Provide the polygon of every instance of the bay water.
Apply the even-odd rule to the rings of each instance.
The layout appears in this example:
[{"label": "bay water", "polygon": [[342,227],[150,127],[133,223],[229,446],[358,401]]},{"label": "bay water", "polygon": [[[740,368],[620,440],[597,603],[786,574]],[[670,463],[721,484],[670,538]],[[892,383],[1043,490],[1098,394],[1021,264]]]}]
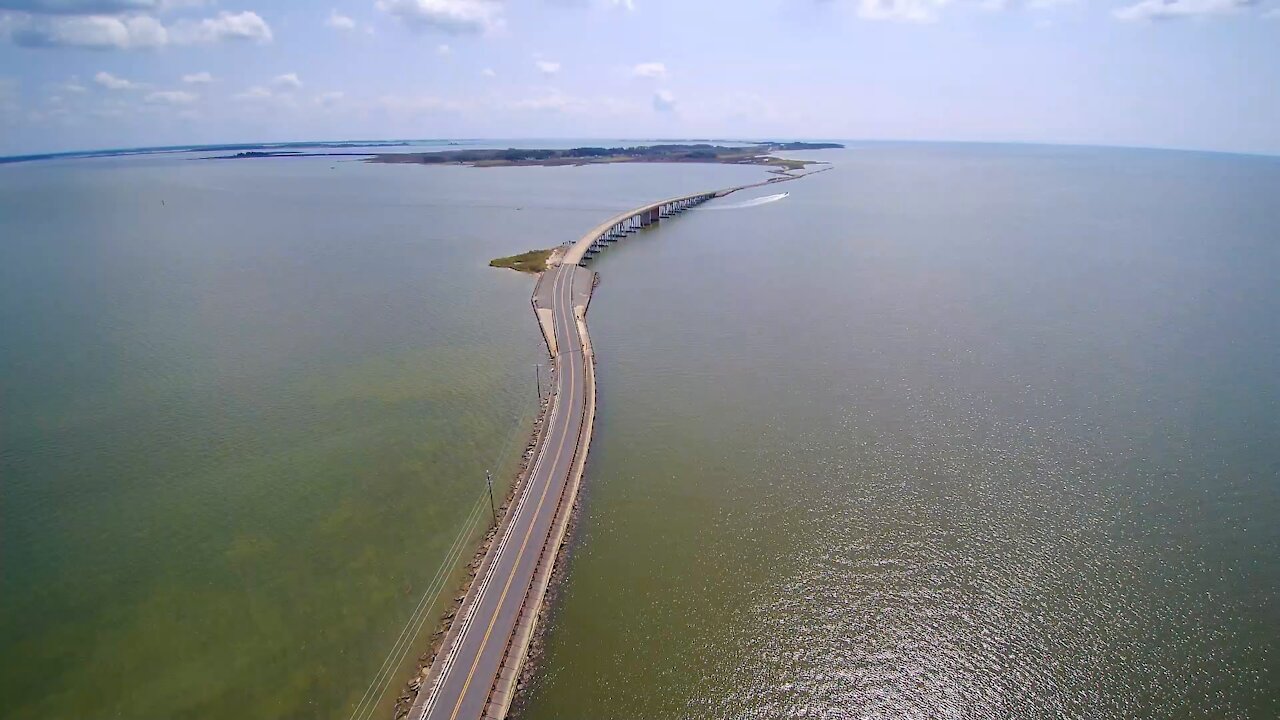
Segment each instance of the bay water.
[{"label": "bay water", "polygon": [[[1272,717],[1280,697],[1274,652],[1280,578],[1280,282],[1280,159],[1117,149],[854,143],[846,150],[796,154],[833,162],[830,172],[717,200],[613,246],[592,265],[602,276],[589,316],[601,387],[597,428],[566,580],[550,619],[546,657],[522,712],[526,718],[958,717]],[[546,359],[528,301],[532,278],[486,267],[489,258],[571,240],[613,212],[664,196],[760,180],[760,168],[696,165],[470,169],[367,164],[330,158],[212,161],[179,154],[0,166],[0,717],[269,718],[388,717],[390,700],[460,578],[454,550],[478,538],[484,470],[508,479],[534,408],[534,365]]]},{"label": "bay water", "polygon": [[589,324],[599,361],[600,412],[570,569],[525,718],[1272,718],[1280,708],[1280,603],[1280,165],[1280,159],[1129,150],[1003,146],[869,144],[818,154],[835,168],[807,179],[719,200],[602,254]]},{"label": "bay water", "polygon": [[486,266],[490,258],[561,243],[640,198],[760,176],[757,169],[704,166],[685,173],[669,166],[481,169],[374,165],[338,158],[203,160],[207,152],[0,165],[0,705],[0,718],[390,718],[390,704],[462,578],[456,548],[468,559],[485,526],[484,472],[493,470],[501,492],[511,475],[536,407],[535,367],[547,358],[529,303],[533,277]]}]

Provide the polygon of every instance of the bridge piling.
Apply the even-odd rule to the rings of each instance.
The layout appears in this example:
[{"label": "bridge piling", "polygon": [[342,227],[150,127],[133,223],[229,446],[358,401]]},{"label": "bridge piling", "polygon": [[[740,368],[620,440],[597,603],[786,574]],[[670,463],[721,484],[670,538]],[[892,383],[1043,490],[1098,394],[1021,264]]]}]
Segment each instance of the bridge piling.
[{"label": "bridge piling", "polygon": [[[703,193],[664,201],[643,207],[618,216],[598,227],[570,249],[563,260],[564,264],[576,264],[582,267],[587,267],[587,261],[597,256],[606,249],[609,245],[641,231],[661,221],[672,217],[715,197],[719,197],[720,193]],[[728,193],[741,188],[729,188]]]}]

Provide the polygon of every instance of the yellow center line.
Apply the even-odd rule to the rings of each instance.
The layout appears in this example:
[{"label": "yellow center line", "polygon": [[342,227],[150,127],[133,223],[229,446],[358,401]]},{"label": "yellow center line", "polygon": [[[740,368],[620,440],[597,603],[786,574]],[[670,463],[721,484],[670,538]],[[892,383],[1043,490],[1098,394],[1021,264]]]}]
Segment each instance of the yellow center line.
[{"label": "yellow center line", "polygon": [[[544,487],[537,506],[534,511],[508,577],[475,656],[474,660],[449,720],[456,720],[457,716],[494,627],[501,612],[503,603],[509,591],[533,530],[536,520],[544,503],[552,483],[549,475],[548,480]],[[549,472],[554,472],[562,455],[565,444],[569,436],[566,424],[566,431],[562,437]],[[565,400],[571,399],[576,389],[572,371],[568,373],[569,388]],[[562,278],[557,278],[558,284],[563,287]],[[566,334],[571,335],[566,321]],[[562,308],[560,317],[564,317]],[[569,300],[573,300],[570,292]],[[563,292],[557,293],[563,297]]]}]

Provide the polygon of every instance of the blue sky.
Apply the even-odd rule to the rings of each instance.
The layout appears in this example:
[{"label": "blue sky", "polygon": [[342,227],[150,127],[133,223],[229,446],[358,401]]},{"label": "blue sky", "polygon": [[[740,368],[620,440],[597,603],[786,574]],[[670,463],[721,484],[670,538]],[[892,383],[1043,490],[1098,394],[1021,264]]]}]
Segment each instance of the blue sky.
[{"label": "blue sky", "polygon": [[1280,0],[739,0],[735,2],[644,0],[354,0],[321,3],[271,0],[0,0],[0,154],[144,145],[309,139],[475,137],[766,137],[1015,141],[1172,147],[1280,154]]}]

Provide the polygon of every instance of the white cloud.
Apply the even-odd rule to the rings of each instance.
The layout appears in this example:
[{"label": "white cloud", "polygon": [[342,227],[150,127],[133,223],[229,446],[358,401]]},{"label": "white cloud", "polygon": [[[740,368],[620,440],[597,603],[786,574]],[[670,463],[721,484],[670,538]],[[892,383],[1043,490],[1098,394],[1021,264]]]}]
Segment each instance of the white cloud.
[{"label": "white cloud", "polygon": [[0,0],[0,10],[12,10],[36,14],[77,15],[101,15],[152,11],[158,9],[161,3],[157,0]]},{"label": "white cloud", "polygon": [[667,71],[664,63],[658,62],[646,62],[635,65],[632,70],[632,75],[637,77],[656,78],[662,78],[666,76]]},{"label": "white cloud", "polygon": [[915,22],[931,22],[937,20],[937,13],[951,0],[859,0],[858,13],[859,17],[869,20],[881,20]]},{"label": "white cloud", "polygon": [[274,78],[271,83],[273,87],[286,91],[290,91],[302,88],[302,83],[297,74],[293,72],[279,75]]},{"label": "white cloud", "polygon": [[271,90],[263,86],[252,86],[245,91],[234,96],[234,99],[241,100],[262,100],[270,98],[274,95]]},{"label": "white cloud", "polygon": [[262,108],[270,108],[277,111],[296,110],[313,103],[320,103],[324,94],[304,96],[302,92],[304,85],[296,73],[291,72],[275,76],[265,83],[251,86],[241,92],[232,95],[232,99]]},{"label": "white cloud", "polygon": [[1112,14],[1118,19],[1128,21],[1146,21],[1167,20],[1188,17],[1230,14],[1257,4],[1257,0],[1142,0],[1137,3],[1116,9]]},{"label": "white cloud", "polygon": [[209,84],[215,81],[213,77],[209,72],[196,72],[198,73],[184,74],[181,79],[184,84]]},{"label": "white cloud", "polygon": [[177,90],[170,91],[155,91],[146,95],[144,99],[147,103],[178,106],[179,105],[188,105],[195,102],[199,96],[192,92]]},{"label": "white cloud", "polygon": [[674,111],[676,104],[676,99],[672,93],[666,90],[658,90],[653,97],[652,104],[655,111],[660,112],[670,112]]},{"label": "white cloud", "polygon": [[102,87],[113,90],[118,90],[137,89],[142,86],[126,79],[115,76],[105,71],[100,71],[94,77],[94,81]]},{"label": "white cloud", "polygon": [[490,68],[484,68],[480,73],[483,77],[490,78],[496,77],[495,71]]},{"label": "white cloud", "polygon": [[[76,14],[68,10],[58,14],[49,11],[39,14],[26,12],[0,13],[0,34],[6,35],[14,44],[25,47],[77,47],[102,50],[123,50],[156,48],[168,45],[211,43],[226,40],[248,40],[260,43],[270,42],[272,38],[269,26],[255,13],[248,11],[237,13],[222,12],[217,17],[198,20],[183,20],[167,27],[151,15]],[[88,8],[92,3],[78,2],[73,7]],[[11,0],[0,0],[8,6],[17,5]],[[118,6],[107,4],[104,8]]]},{"label": "white cloud", "polygon": [[224,11],[214,18],[207,18],[197,21],[186,21],[176,24],[173,29],[175,41],[181,43],[212,43],[226,40],[241,41],[249,41],[260,44],[271,43],[273,36],[270,26],[258,15],[251,11],[232,13]]},{"label": "white cloud", "polygon": [[392,16],[411,29],[420,30],[429,28],[452,34],[485,33],[501,28],[503,24],[501,4],[490,0],[378,0],[375,7]]},{"label": "white cloud", "polygon": [[80,82],[78,78],[73,77],[70,81],[60,86],[63,91],[71,93],[80,94],[86,92],[87,88]]},{"label": "white cloud", "polygon": [[452,51],[451,47],[447,44],[439,44],[436,49],[436,54],[442,56],[446,56],[450,55]]},{"label": "white cloud", "polygon": [[102,50],[152,48],[169,43],[168,31],[158,20],[149,16],[118,17],[103,15],[69,15],[57,16],[13,15],[2,18],[10,40],[16,45],[34,48],[68,46]]},{"label": "white cloud", "polygon": [[535,65],[540,72],[546,75],[553,75],[558,73],[561,69],[561,64],[555,61],[541,60],[536,60]]},{"label": "white cloud", "polygon": [[615,8],[621,8],[631,12],[635,9],[633,0],[606,0],[606,4],[610,7]]},{"label": "white cloud", "polygon": [[331,10],[329,15],[325,22],[326,25],[332,28],[345,31],[350,31],[356,29],[356,22],[351,18],[341,14],[335,10]]}]

